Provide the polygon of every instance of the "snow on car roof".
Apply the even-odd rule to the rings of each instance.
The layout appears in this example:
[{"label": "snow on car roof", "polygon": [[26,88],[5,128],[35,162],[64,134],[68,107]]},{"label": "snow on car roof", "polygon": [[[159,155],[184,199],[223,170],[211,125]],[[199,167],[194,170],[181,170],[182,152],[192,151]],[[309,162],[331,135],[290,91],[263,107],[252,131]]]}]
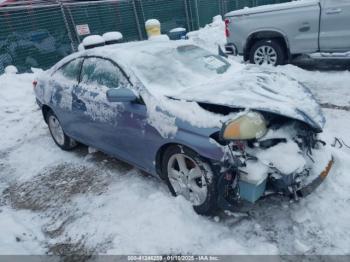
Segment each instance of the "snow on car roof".
[{"label": "snow on car roof", "polygon": [[226,17],[244,15],[252,14],[260,12],[265,12],[281,10],[297,7],[303,7],[312,5],[319,4],[319,0],[298,0],[296,1],[295,1],[284,3],[266,5],[250,8],[246,7],[242,9],[233,11],[230,12],[225,15]]},{"label": "snow on car roof", "polygon": [[178,46],[193,44],[191,40],[165,41],[150,41],[147,40],[143,41],[138,41],[122,43],[109,45],[98,47],[93,48],[88,50],[81,50],[66,57],[56,64],[51,70],[55,71],[58,68],[69,61],[77,57],[85,55],[98,56],[114,60],[116,62],[121,66],[124,67],[130,64],[129,59],[137,57],[140,53],[145,52],[149,54],[155,54],[161,51],[166,49],[180,47]]},{"label": "snow on car roof", "polygon": [[105,43],[105,39],[102,37],[98,35],[91,35],[84,38],[82,43],[85,48],[88,49],[89,46],[93,47],[94,46],[104,45]]},{"label": "snow on car roof", "polygon": [[93,49],[88,52],[93,53],[97,55],[104,56],[108,53],[108,54],[112,54],[112,58],[119,58],[122,56],[134,55],[138,53],[146,51],[151,54],[154,54],[162,50],[170,48],[175,48],[179,46],[187,45],[191,42],[187,41],[150,41],[146,40],[146,41],[131,42],[112,45]]},{"label": "snow on car roof", "polygon": [[121,40],[123,39],[123,35],[120,32],[116,31],[114,32],[108,32],[102,35],[103,39],[107,42],[110,41]]}]

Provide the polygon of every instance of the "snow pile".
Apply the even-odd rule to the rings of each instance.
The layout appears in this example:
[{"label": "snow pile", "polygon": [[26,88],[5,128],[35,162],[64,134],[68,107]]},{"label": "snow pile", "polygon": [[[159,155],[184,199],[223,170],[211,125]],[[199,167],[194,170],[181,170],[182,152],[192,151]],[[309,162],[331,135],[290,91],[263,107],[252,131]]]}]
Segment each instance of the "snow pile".
[{"label": "snow pile", "polygon": [[80,43],[78,46],[78,51],[84,51],[85,49],[83,43]]},{"label": "snow pile", "polygon": [[[33,90],[32,83],[35,77],[33,74],[18,74],[6,73],[0,76],[0,84],[1,82],[0,91],[1,91],[0,102],[1,121],[0,130],[0,144],[3,149],[9,148],[21,141],[25,141],[27,136],[32,132],[35,131],[35,126],[41,122],[36,117],[33,106],[35,100],[33,96]],[[32,104],[23,102],[30,97]]]},{"label": "snow pile", "polygon": [[[31,219],[32,215],[30,212],[24,211],[17,211],[7,207],[2,208],[0,204],[0,227],[0,255],[12,255],[45,254],[45,248],[40,245],[40,241],[43,241],[44,239],[42,234],[37,234],[40,229]],[[34,242],[34,238],[37,238]]]},{"label": "snow pile", "polygon": [[161,25],[159,21],[160,20],[154,19],[150,19],[145,22],[145,26],[146,28],[155,26],[159,26]]},{"label": "snow pile", "polygon": [[170,40],[168,36],[163,34],[159,35],[155,35],[149,36],[149,39],[147,40],[152,41],[158,41],[162,42],[162,41],[164,42],[165,40],[165,42]]},{"label": "snow pile", "polygon": [[146,93],[143,96],[143,97],[147,106],[147,122],[157,130],[162,137],[166,138],[170,138],[175,136],[177,131],[178,131],[178,127],[176,125],[176,118],[173,116],[169,115],[169,113],[162,111],[162,110],[159,106],[159,101],[158,101],[151,96]]},{"label": "snow pile", "polygon": [[105,44],[105,41],[103,37],[98,35],[92,35],[85,37],[82,42],[83,45],[85,49],[89,49],[89,47],[92,48],[90,47],[100,46]]},{"label": "snow pile", "polygon": [[288,75],[301,82],[313,92],[320,103],[329,103],[341,106],[345,106],[350,105],[350,91],[349,87],[350,79],[350,75],[349,71],[333,71],[324,72],[314,71],[309,73],[302,69],[296,66],[292,65],[287,65],[274,68],[269,68],[268,70]]},{"label": "snow pile", "polygon": [[175,28],[170,30],[169,32],[172,33],[182,32],[186,32],[186,29],[181,27],[177,28]]},{"label": "snow pile", "polygon": [[310,124],[316,127],[323,127],[324,123],[324,119],[317,104],[312,97],[304,87],[300,85],[298,81],[280,73],[267,73],[248,66],[240,70],[232,67],[225,75],[219,75],[206,83],[201,83],[185,90],[180,90],[177,92],[173,90],[169,90],[170,95],[178,98],[187,99],[195,99],[196,101],[244,108],[248,106],[253,109],[277,113],[307,122],[311,118]]},{"label": "snow pile", "polygon": [[213,17],[213,22],[200,29],[199,30],[190,32],[187,34],[188,38],[198,45],[203,47],[216,54],[217,54],[218,50],[218,46],[224,46],[227,42],[225,34],[225,24],[221,16],[220,15]]},{"label": "snow pile", "polygon": [[18,73],[18,69],[14,66],[10,65],[11,66],[7,66],[5,69],[5,73],[8,74],[16,74]]},{"label": "snow pile", "polygon": [[241,169],[246,173],[242,173],[240,177],[241,180],[247,182],[251,184],[258,185],[265,181],[268,176],[268,166],[257,161],[250,161],[248,165]]},{"label": "snow pile", "polygon": [[310,57],[317,59],[327,59],[336,58],[343,58],[348,59],[350,56],[350,51],[342,53],[333,52],[335,53],[318,53],[310,54]]},{"label": "snow pile", "polygon": [[119,41],[123,39],[123,35],[119,32],[107,32],[102,35],[103,39],[107,42],[114,41]]},{"label": "snow pile", "polygon": [[306,164],[305,157],[301,154],[299,146],[293,141],[289,141],[286,143],[281,143],[267,150],[262,150],[256,154],[257,158],[266,165],[274,167],[280,171],[284,174],[291,174],[295,172],[297,173],[301,172],[304,168]]}]

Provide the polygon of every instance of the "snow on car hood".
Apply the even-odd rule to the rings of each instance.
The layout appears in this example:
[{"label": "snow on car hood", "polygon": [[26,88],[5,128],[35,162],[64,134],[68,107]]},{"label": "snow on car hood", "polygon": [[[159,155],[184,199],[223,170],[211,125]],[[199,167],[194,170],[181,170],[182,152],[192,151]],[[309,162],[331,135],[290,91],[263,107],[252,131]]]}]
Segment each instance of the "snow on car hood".
[{"label": "snow on car hood", "polygon": [[223,75],[219,75],[215,78],[205,83],[191,86],[185,89],[163,89],[161,94],[171,97],[186,100],[227,106],[237,108],[251,109],[273,113],[302,121],[308,124],[317,130],[321,131],[325,124],[325,120],[320,107],[309,90],[298,81],[283,74],[275,72],[270,67],[268,72],[254,66],[248,66],[244,69],[239,71],[235,70],[229,70]]}]

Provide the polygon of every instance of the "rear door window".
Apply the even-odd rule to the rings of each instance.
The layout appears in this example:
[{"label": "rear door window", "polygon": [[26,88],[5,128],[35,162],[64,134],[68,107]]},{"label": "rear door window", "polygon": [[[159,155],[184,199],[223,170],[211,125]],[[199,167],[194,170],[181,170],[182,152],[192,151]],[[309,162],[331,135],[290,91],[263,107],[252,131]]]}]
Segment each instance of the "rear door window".
[{"label": "rear door window", "polygon": [[97,85],[104,86],[108,88],[118,88],[120,84],[120,73],[118,68],[111,62],[107,60],[100,58],[86,58],[84,61],[81,74],[81,83],[89,85]]}]

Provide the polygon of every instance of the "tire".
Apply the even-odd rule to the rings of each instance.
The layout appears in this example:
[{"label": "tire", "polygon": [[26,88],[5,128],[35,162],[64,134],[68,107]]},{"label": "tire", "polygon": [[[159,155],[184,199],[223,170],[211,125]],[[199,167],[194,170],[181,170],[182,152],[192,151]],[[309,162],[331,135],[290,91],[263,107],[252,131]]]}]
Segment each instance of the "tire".
[{"label": "tire", "polygon": [[77,145],[78,144],[76,141],[65,134],[57,117],[53,112],[52,110],[49,110],[46,114],[45,116],[51,136],[54,140],[55,144],[63,150],[68,151],[74,149]]},{"label": "tire", "polygon": [[250,63],[255,64],[261,65],[264,64],[269,64],[274,66],[281,65],[285,64],[286,60],[285,50],[284,49],[278,41],[274,40],[260,40],[253,45],[249,53],[249,59]]},{"label": "tire", "polygon": [[[167,184],[169,189],[173,196],[181,195],[193,204],[193,207],[196,212],[201,215],[211,215],[217,210],[217,195],[216,178],[209,163],[198,154],[195,152],[183,146],[175,145],[170,147],[164,152],[162,160],[162,174]],[[185,165],[188,170],[187,175],[180,166]],[[176,170],[176,176],[174,174]]]}]

